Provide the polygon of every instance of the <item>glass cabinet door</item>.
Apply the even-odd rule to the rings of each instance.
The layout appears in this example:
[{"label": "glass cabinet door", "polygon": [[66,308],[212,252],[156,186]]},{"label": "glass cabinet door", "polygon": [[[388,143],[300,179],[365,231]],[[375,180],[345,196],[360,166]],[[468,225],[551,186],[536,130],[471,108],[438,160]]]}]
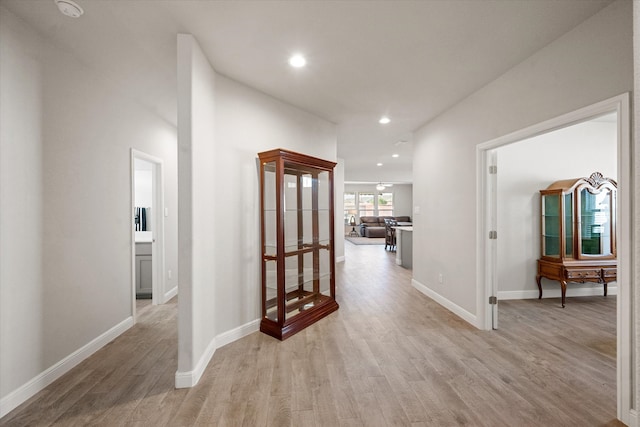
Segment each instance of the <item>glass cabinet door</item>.
[{"label": "glass cabinet door", "polygon": [[573,213],[573,193],[569,193],[564,195],[564,222],[565,250],[565,256],[569,258],[573,257],[573,244],[574,246],[573,237],[574,218]]},{"label": "glass cabinet door", "polygon": [[276,162],[270,162],[263,165],[262,190],[265,196],[263,199],[263,236],[264,242],[263,265],[263,275],[265,284],[263,305],[264,317],[273,321],[277,321],[277,245],[276,188],[277,183],[276,178]]},{"label": "glass cabinet door", "polygon": [[330,201],[332,194],[330,187],[329,172],[323,171],[318,174],[317,180],[318,186],[318,244],[318,282],[318,293],[324,297],[331,297],[331,259],[331,238],[330,240],[331,231],[330,226],[332,213],[330,209]]},{"label": "glass cabinet door", "polygon": [[561,237],[560,232],[560,212],[561,194],[548,194],[542,196],[542,223],[541,227],[542,239],[542,255],[544,256],[558,258],[560,257],[560,241]]},{"label": "glass cabinet door", "polygon": [[581,255],[592,256],[613,256],[612,226],[611,219],[613,213],[612,192],[606,188],[598,192],[593,193],[587,188],[580,190],[580,235]]},{"label": "glass cabinet door", "polygon": [[290,319],[313,307],[324,300],[323,296],[330,296],[331,272],[330,268],[329,209],[329,197],[328,172],[310,169],[297,170],[294,165],[285,164],[284,187],[285,203],[285,287],[286,291],[285,312],[285,320]]}]

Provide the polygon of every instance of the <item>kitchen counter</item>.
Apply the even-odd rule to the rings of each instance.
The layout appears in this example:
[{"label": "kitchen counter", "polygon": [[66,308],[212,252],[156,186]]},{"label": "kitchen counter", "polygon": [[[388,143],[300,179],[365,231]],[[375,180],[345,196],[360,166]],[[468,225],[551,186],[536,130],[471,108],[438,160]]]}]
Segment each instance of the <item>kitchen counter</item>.
[{"label": "kitchen counter", "polygon": [[404,267],[408,269],[412,269],[412,236],[413,226],[395,226],[396,234],[396,264]]}]

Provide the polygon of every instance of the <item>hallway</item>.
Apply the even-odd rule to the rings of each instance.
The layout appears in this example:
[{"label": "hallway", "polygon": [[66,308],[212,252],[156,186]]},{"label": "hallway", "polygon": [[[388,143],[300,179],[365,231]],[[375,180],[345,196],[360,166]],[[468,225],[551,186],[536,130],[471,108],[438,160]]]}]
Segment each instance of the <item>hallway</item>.
[{"label": "hallway", "polygon": [[571,298],[563,311],[557,299],[501,302],[501,329],[495,332],[478,331],[411,287],[411,272],[395,265],[395,254],[386,252],[382,246],[357,246],[346,242],[346,262],[337,264],[337,293],[340,310],[283,342],[257,332],[217,350],[199,384],[195,388],[175,390],[173,384],[176,367],[176,299],[165,305],[144,309],[137,325],[0,421],[2,426],[87,426],[189,426],[193,425],[282,426],[436,426],[453,425],[486,426],[578,426],[621,425],[616,420],[615,297],[593,297]]}]

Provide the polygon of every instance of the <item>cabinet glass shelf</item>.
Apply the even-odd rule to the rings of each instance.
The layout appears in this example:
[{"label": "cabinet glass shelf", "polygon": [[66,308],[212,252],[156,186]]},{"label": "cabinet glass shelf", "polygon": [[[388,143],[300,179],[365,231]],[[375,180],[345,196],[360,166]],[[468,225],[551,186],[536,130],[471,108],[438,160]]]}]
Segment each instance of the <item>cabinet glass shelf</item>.
[{"label": "cabinet glass shelf", "polygon": [[[301,243],[295,242],[287,242],[284,246],[284,256],[286,257],[314,251],[315,249],[324,250],[330,250],[331,246],[330,239],[317,242],[305,242]],[[265,245],[264,257],[273,257],[277,256],[277,245],[270,243]]]}]

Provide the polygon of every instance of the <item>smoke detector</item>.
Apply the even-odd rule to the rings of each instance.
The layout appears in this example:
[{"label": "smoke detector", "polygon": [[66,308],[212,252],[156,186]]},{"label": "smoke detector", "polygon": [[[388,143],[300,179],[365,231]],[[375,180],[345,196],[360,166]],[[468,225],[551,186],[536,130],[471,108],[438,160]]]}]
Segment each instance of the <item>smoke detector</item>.
[{"label": "smoke detector", "polygon": [[78,4],[71,0],[54,0],[57,6],[61,13],[65,15],[73,18],[77,18],[81,16],[84,12],[82,8]]}]

